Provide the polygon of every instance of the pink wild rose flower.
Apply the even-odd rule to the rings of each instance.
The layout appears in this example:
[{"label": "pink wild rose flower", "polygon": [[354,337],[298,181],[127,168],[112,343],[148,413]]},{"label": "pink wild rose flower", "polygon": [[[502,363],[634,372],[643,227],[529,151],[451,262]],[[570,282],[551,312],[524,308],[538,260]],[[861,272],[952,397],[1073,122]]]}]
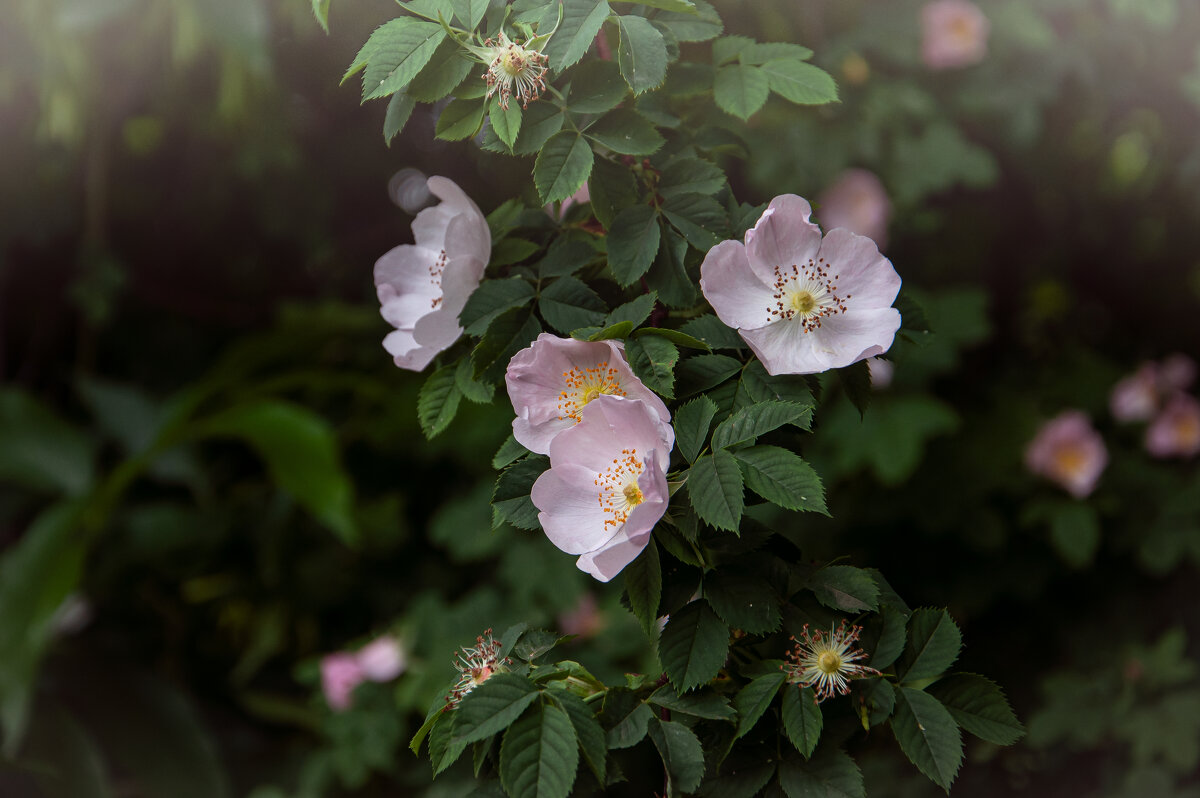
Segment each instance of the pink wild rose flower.
[{"label": "pink wild rose flower", "polygon": [[485,218],[476,205],[452,180],[434,175],[427,180],[427,188],[443,202],[422,210],[411,223],[416,243],[397,246],[382,256],[375,264],[374,275],[382,316],[397,329],[385,337],[384,346],[399,367],[416,371],[423,370],[438,353],[451,346],[463,332],[457,318],[469,296],[479,284],[491,253],[491,236]]},{"label": "pink wild rose flower", "polygon": [[580,421],[582,409],[599,395],[614,395],[642,401],[656,416],[666,435],[670,430],[670,413],[661,399],[644,385],[633,373],[625,358],[623,344],[612,340],[588,342],[541,333],[531,346],[518,352],[511,360],[506,372],[507,389],[517,417],[513,422],[513,434],[517,441],[535,453],[549,454],[552,439],[559,433],[576,425]]},{"label": "pink wild rose flower", "polygon": [[644,402],[608,395],[599,395],[582,409],[580,423],[558,434],[550,444],[550,468],[537,479],[530,495],[539,512],[539,522],[552,543],[566,553],[580,555],[576,566],[601,581],[608,582],[639,555],[650,539],[652,528],[664,513],[669,499],[666,472],[675,437],[670,427],[663,428],[656,413]]},{"label": "pink wild rose flower", "polygon": [[1107,450],[1099,433],[1093,428],[1087,415],[1081,411],[1072,410],[1064,412],[1042,425],[1025,450],[1025,463],[1029,470],[1058,484],[1076,498],[1084,498],[1093,491],[1108,461]]},{"label": "pink wild rose flower", "polygon": [[819,198],[819,218],[824,229],[844,228],[854,233],[871,238],[882,250],[887,244],[888,226],[891,215],[891,204],[880,180],[874,173],[863,169],[850,169],[841,173]]},{"label": "pink wild rose flower", "polygon": [[807,200],[795,195],[777,196],[742,242],[727,239],[709,251],[701,267],[701,289],[721,320],[740,334],[771,374],[811,374],[842,367],[887,352],[902,321],[899,312],[891,307],[902,280],[871,239],[837,228],[822,237],[820,229],[809,220],[812,211]]},{"label": "pink wild rose flower", "polygon": [[337,652],[321,657],[320,666],[322,689],[328,705],[335,711],[343,711],[351,707],[353,691],[366,678],[356,655],[346,652]]},{"label": "pink wild rose flower", "polygon": [[355,656],[364,678],[376,682],[385,682],[393,680],[404,672],[408,666],[406,654],[399,640],[391,634],[378,637],[359,650]]},{"label": "pink wild rose flower", "polygon": [[977,5],[966,0],[934,0],[924,5],[921,12],[922,32],[922,61],[932,69],[943,69],[964,67],[980,62],[986,56],[989,21]]},{"label": "pink wild rose flower", "polygon": [[1154,363],[1143,363],[1138,370],[1119,381],[1112,389],[1109,400],[1110,411],[1115,419],[1122,422],[1144,421],[1150,419],[1157,409],[1159,401],[1158,390],[1159,368]]},{"label": "pink wild rose flower", "polygon": [[1188,394],[1178,393],[1171,398],[1146,430],[1145,447],[1150,454],[1159,458],[1179,457],[1190,458],[1200,453],[1200,402]]}]

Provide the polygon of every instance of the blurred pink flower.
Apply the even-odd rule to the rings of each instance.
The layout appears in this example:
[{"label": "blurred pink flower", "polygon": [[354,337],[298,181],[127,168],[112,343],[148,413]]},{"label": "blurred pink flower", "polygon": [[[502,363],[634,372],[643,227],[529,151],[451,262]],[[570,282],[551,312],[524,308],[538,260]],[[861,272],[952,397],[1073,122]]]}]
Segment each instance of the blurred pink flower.
[{"label": "blurred pink flower", "polygon": [[552,438],[578,423],[582,409],[598,395],[617,395],[644,402],[657,416],[662,427],[670,431],[670,414],[662,400],[645,386],[633,373],[625,358],[623,344],[612,340],[588,342],[541,333],[531,346],[518,352],[511,360],[506,372],[507,389],[517,417],[513,422],[513,434],[517,441],[535,453],[548,454]]},{"label": "blurred pink flower", "polygon": [[1029,470],[1058,484],[1077,498],[1084,498],[1092,492],[1108,461],[1107,450],[1100,436],[1092,426],[1088,417],[1082,411],[1073,410],[1062,413],[1042,426],[1027,447],[1025,453],[1025,463]]},{"label": "blurred pink flower", "polygon": [[922,58],[925,64],[932,69],[958,68],[977,63],[985,57],[987,50],[987,40],[990,26],[988,20],[978,6],[966,0],[934,0],[923,5],[921,16],[923,34],[922,47]]},{"label": "blurred pink flower", "polygon": [[1111,413],[1116,420],[1124,422],[1143,421],[1152,417],[1157,409],[1159,400],[1158,393],[1159,369],[1152,363],[1143,363],[1137,371],[1119,381],[1112,390],[1109,403]]},{"label": "blurred pink flower", "polygon": [[356,655],[346,652],[336,652],[323,657],[320,662],[322,688],[328,705],[335,711],[344,711],[351,706],[354,689],[366,679]]},{"label": "blurred pink flower", "polygon": [[383,635],[369,643],[357,652],[356,659],[364,677],[369,680],[377,682],[385,682],[393,680],[407,669],[407,660],[405,652],[398,639],[392,635]]},{"label": "blurred pink flower", "polygon": [[1160,391],[1168,395],[1187,390],[1196,378],[1197,368],[1196,363],[1192,358],[1180,353],[1176,353],[1167,357],[1159,364],[1158,375]]},{"label": "blurred pink flower", "polygon": [[1166,404],[1162,410],[1147,428],[1145,438],[1145,447],[1150,454],[1159,458],[1177,457],[1188,458],[1193,457],[1200,452],[1200,402],[1188,394],[1177,393]]},{"label": "blurred pink flower", "polygon": [[843,228],[872,239],[881,250],[887,246],[889,220],[891,215],[891,204],[880,180],[874,173],[863,169],[851,169],[842,172],[834,182],[823,192],[818,201],[820,210],[819,217],[825,230]]},{"label": "blurred pink flower", "polygon": [[810,203],[795,195],[776,196],[754,227],[745,234],[745,244],[734,240],[723,241],[708,252],[701,267],[701,289],[721,320],[737,330],[771,374],[811,374],[842,367],[886,352],[902,320],[898,311],[891,306],[902,283],[899,276],[871,239],[835,228],[822,239],[820,229],[810,221]]},{"label": "blurred pink flower", "polygon": [[580,423],[558,434],[550,444],[550,468],[536,480],[530,497],[539,511],[539,521],[551,542],[565,553],[581,555],[576,566],[599,580],[607,582],[638,556],[650,539],[652,529],[667,507],[668,497],[666,471],[674,441],[673,429],[666,427],[667,440],[658,415],[644,402],[601,394],[582,408]]},{"label": "blurred pink flower", "polygon": [[399,367],[416,371],[423,370],[436,355],[453,344],[463,332],[457,318],[469,296],[479,284],[491,253],[491,236],[486,220],[474,202],[452,181],[434,175],[427,180],[427,188],[443,201],[438,205],[422,210],[411,223],[416,243],[397,246],[382,256],[375,264],[374,275],[382,316],[397,329],[385,337],[384,346]]},{"label": "blurred pink flower", "polygon": [[594,594],[589,592],[583,594],[574,608],[558,615],[558,623],[560,630],[566,635],[576,635],[581,638],[586,639],[594,636],[607,625],[606,617],[599,609]]},{"label": "blurred pink flower", "polygon": [[885,390],[890,386],[893,380],[895,367],[892,362],[878,357],[874,357],[867,360],[867,363],[870,375],[872,388],[875,390]]}]

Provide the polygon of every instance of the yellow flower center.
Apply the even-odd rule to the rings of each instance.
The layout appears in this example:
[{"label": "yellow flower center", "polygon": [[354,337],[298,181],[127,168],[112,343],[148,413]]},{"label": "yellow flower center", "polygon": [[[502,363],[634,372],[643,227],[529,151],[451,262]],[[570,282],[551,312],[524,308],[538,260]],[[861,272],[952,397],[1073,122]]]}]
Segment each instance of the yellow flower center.
[{"label": "yellow flower center", "polygon": [[818,667],[824,674],[832,674],[836,673],[841,669],[842,663],[841,657],[831,650],[827,650],[819,655],[817,662]]},{"label": "yellow flower center", "polygon": [[1056,467],[1061,473],[1072,475],[1079,473],[1086,466],[1087,458],[1085,452],[1078,446],[1065,446],[1054,453],[1054,462]]},{"label": "yellow flower center", "polygon": [[605,516],[604,527],[616,529],[625,522],[632,508],[644,502],[644,496],[636,481],[645,468],[636,449],[624,449],[619,457],[614,458],[611,465],[604,472],[597,474],[595,481],[599,506]]},{"label": "yellow flower center", "polygon": [[626,396],[621,387],[620,375],[616,368],[610,367],[608,361],[601,361],[594,367],[582,369],[576,367],[562,374],[565,389],[560,394],[558,406],[560,419],[571,418],[579,422],[582,408],[599,395],[611,395]]},{"label": "yellow flower center", "polygon": [[816,300],[811,292],[804,290],[798,290],[790,295],[790,304],[793,309],[801,314],[807,314],[811,312],[816,305]]},{"label": "yellow flower center", "polygon": [[508,75],[515,77],[521,73],[526,67],[526,57],[523,49],[516,45],[510,45],[501,57],[500,66]]},{"label": "yellow flower center", "polygon": [[623,487],[623,493],[629,506],[636,506],[643,502],[644,498],[643,494],[639,487],[634,483],[629,483]]}]

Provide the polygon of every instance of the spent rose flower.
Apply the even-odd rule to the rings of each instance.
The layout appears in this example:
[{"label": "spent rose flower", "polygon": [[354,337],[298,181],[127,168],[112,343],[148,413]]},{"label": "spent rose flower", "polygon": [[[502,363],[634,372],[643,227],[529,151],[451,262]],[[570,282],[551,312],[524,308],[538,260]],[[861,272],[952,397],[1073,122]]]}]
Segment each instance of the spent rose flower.
[{"label": "spent rose flower", "polygon": [[856,234],[870,238],[882,249],[887,246],[888,226],[892,212],[891,204],[880,180],[874,173],[864,169],[850,169],[841,173],[819,198],[819,218],[824,229],[845,228]]},{"label": "spent rose flower", "polygon": [[644,402],[657,416],[661,427],[670,430],[670,413],[661,399],[646,387],[633,373],[625,358],[623,344],[612,340],[588,342],[541,333],[531,346],[518,352],[511,360],[506,372],[506,385],[517,417],[513,422],[513,434],[517,441],[535,453],[548,454],[553,437],[579,423],[583,408],[599,395],[617,395]]},{"label": "spent rose flower", "polygon": [[899,276],[871,239],[837,228],[823,237],[818,227],[809,220],[811,209],[808,201],[795,195],[777,196],[742,242],[726,240],[709,251],[701,267],[701,289],[723,323],[736,328],[770,374],[811,374],[842,367],[887,352],[902,321],[899,312],[891,306],[902,283]]},{"label": "spent rose flower", "polygon": [[527,108],[529,103],[536,100],[546,87],[545,77],[548,67],[548,58],[536,47],[532,47],[509,40],[502,30],[494,40],[490,38],[485,41],[483,48],[472,48],[489,66],[483,77],[487,85],[487,99],[499,93],[499,105],[507,111],[511,97],[516,96],[523,108]]},{"label": "spent rose flower", "polygon": [[321,657],[320,666],[322,689],[328,705],[335,711],[344,711],[351,706],[354,689],[366,679],[357,656],[348,652],[337,652]]},{"label": "spent rose flower", "polygon": [[850,692],[849,680],[880,674],[878,670],[858,663],[867,656],[864,651],[854,647],[863,628],[859,626],[848,627],[844,619],[839,627],[831,627],[828,636],[818,629],[810,633],[808,624],[804,625],[799,638],[791,637],[795,647],[787,654],[787,662],[782,666],[788,682],[815,689],[814,701],[818,704],[836,694],[846,695]]},{"label": "spent rose flower", "polygon": [[932,69],[942,69],[964,67],[980,62],[986,56],[989,21],[980,8],[967,0],[934,0],[924,5],[921,12],[922,30],[922,61]]},{"label": "spent rose flower", "polygon": [[1119,381],[1112,389],[1109,401],[1110,411],[1115,419],[1122,422],[1145,421],[1153,416],[1159,404],[1158,386],[1159,376],[1157,366],[1152,363],[1144,363],[1133,373]]},{"label": "spent rose flower", "polygon": [[675,437],[672,428],[663,426],[657,414],[644,402],[603,394],[593,399],[581,410],[579,423],[557,435],[550,444],[550,468],[537,479],[530,495],[539,512],[539,521],[549,540],[562,551],[579,555],[577,567],[606,583],[637,557],[650,540],[652,528],[665,511],[669,499],[666,472]]},{"label": "spent rose flower", "polygon": [[369,680],[377,682],[386,682],[396,678],[407,669],[407,657],[399,640],[394,635],[383,635],[369,643],[357,652],[356,658],[364,677]]},{"label": "spent rose flower", "polygon": [[459,673],[459,678],[451,692],[446,698],[448,709],[456,707],[463,697],[498,672],[507,672],[511,661],[509,657],[500,657],[501,642],[493,639],[492,628],[476,638],[476,645],[472,647],[463,647],[456,657],[454,667]]},{"label": "spent rose flower", "polygon": [[399,367],[417,371],[423,370],[436,355],[453,344],[463,332],[457,318],[469,296],[479,284],[491,253],[491,235],[485,219],[476,204],[452,181],[439,175],[427,179],[427,188],[442,200],[438,205],[422,210],[411,223],[416,243],[397,246],[382,256],[375,264],[374,275],[383,318],[397,328],[384,339],[384,346]]},{"label": "spent rose flower", "polygon": [[1055,482],[1077,498],[1084,498],[1093,491],[1100,476],[1107,464],[1108,456],[1103,440],[1082,411],[1073,410],[1064,412],[1042,425],[1025,450],[1025,464],[1031,472]]},{"label": "spent rose flower", "polygon": [[1159,458],[1179,457],[1190,458],[1200,453],[1200,402],[1188,394],[1178,393],[1171,398],[1147,428],[1145,438],[1145,447],[1150,454]]}]

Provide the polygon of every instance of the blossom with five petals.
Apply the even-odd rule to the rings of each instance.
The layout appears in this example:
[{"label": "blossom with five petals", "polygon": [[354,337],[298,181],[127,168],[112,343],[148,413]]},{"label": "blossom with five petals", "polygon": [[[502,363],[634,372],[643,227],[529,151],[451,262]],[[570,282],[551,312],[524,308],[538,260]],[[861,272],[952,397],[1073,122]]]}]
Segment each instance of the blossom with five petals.
[{"label": "blossom with five petals", "polygon": [[871,239],[837,228],[823,237],[818,227],[810,221],[811,207],[806,200],[793,194],[776,197],[742,242],[727,239],[709,251],[701,267],[701,289],[723,323],[736,328],[770,374],[810,374],[841,367],[887,352],[902,321],[899,312],[891,306],[902,284],[899,276]]},{"label": "blossom with five petals", "polygon": [[602,393],[581,409],[579,423],[555,436],[549,447],[551,467],[538,478],[531,491],[532,502],[539,510],[538,520],[550,541],[566,553],[579,555],[577,567],[606,583],[637,557],[648,543],[654,526],[664,513],[669,499],[666,472],[675,435],[669,426],[664,428],[655,412],[646,403]]},{"label": "blossom with five petals", "polygon": [[397,329],[386,336],[384,346],[399,367],[416,371],[423,370],[437,354],[451,346],[463,332],[457,319],[468,298],[481,280],[491,252],[491,236],[486,220],[476,204],[451,180],[438,176],[428,177],[427,186],[443,202],[419,212],[412,224],[416,244],[396,246],[375,263],[374,275],[382,316]]},{"label": "blossom with five petals", "polygon": [[1084,498],[1093,491],[1108,461],[1107,450],[1098,432],[1093,428],[1087,415],[1081,411],[1072,410],[1064,412],[1044,424],[1027,447],[1025,453],[1025,462],[1030,471],[1057,483],[1076,498]]},{"label": "blossom with five petals", "polygon": [[506,374],[508,392],[517,416],[513,422],[513,433],[516,440],[532,452],[549,454],[552,439],[561,432],[580,422],[582,409],[599,395],[615,395],[645,402],[657,417],[661,427],[670,430],[670,414],[662,400],[645,386],[633,373],[626,360],[622,343],[611,340],[588,342],[541,333],[531,346],[518,352],[510,361]]}]

